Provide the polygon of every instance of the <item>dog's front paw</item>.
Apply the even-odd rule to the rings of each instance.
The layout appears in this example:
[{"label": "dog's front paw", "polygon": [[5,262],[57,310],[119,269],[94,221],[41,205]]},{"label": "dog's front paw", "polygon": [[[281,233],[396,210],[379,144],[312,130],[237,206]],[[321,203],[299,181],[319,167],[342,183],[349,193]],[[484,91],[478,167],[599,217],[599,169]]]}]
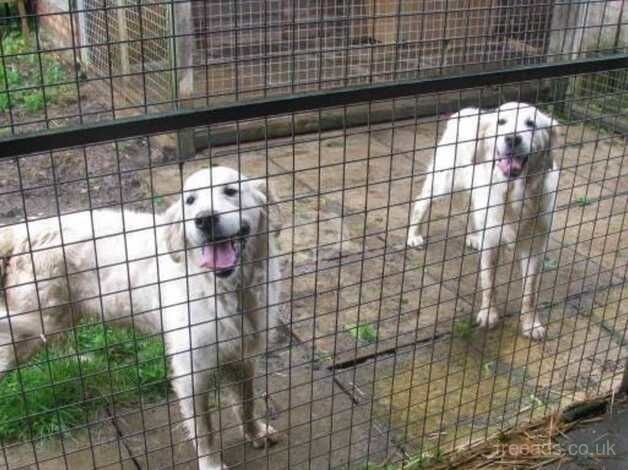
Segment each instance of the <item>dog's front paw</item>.
[{"label": "dog's front paw", "polygon": [[471,234],[466,236],[466,243],[467,247],[477,251],[481,251],[481,247],[480,240],[478,236],[478,235],[473,234],[472,236]]},{"label": "dog's front paw", "polygon": [[494,308],[484,308],[478,313],[476,318],[476,322],[480,327],[489,329],[494,327],[498,323],[499,316],[497,312]]},{"label": "dog's front paw", "polygon": [[522,329],[523,335],[528,337],[534,340],[541,340],[545,337],[546,333],[546,329],[540,322],[536,321],[531,323],[524,322],[522,325]]},{"label": "dog's front paw", "polygon": [[424,239],[420,234],[416,233],[408,233],[407,245],[412,248],[424,248],[425,244],[425,240]]},{"label": "dog's front paw", "polygon": [[267,424],[263,423],[257,423],[256,426],[257,430],[253,433],[246,433],[245,436],[248,441],[252,444],[254,448],[262,448],[273,445],[279,442],[280,438],[280,434],[271,426]]},{"label": "dog's front paw", "polygon": [[229,468],[226,464],[222,463],[215,463],[205,462],[204,459],[200,459],[199,462],[199,469],[202,470],[229,470]]}]

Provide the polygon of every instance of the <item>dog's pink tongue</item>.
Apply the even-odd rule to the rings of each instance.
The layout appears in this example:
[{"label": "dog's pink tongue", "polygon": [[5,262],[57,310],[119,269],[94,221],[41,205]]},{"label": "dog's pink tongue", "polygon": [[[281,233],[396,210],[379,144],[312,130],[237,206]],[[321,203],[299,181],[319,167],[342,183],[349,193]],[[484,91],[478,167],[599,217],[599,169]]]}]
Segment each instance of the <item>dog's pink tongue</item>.
[{"label": "dog's pink tongue", "polygon": [[233,268],[237,261],[237,254],[234,246],[231,241],[227,241],[211,245],[207,245],[202,248],[202,259],[201,266],[210,269],[222,269]]},{"label": "dog's pink tongue", "polygon": [[507,157],[499,160],[498,165],[501,170],[506,176],[517,175],[522,171],[523,166],[521,160],[517,158]]}]

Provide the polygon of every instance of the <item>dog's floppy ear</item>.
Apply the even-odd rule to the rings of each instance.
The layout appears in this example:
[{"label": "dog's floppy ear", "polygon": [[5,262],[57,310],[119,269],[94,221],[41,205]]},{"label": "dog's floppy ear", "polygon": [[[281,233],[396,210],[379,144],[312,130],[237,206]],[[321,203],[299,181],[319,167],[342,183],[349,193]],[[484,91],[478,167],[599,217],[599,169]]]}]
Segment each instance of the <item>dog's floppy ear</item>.
[{"label": "dog's floppy ear", "polygon": [[267,230],[276,237],[279,236],[281,228],[281,215],[278,204],[278,200],[272,188],[265,179],[260,179],[252,182],[257,199],[260,205],[264,206],[262,213],[266,220]]},{"label": "dog's floppy ear", "polygon": [[169,207],[165,213],[165,232],[166,244],[169,254],[176,263],[182,262],[182,251],[184,248],[183,231],[182,198],[178,197],[176,201]]},{"label": "dog's floppy ear", "polygon": [[550,137],[550,142],[552,146],[552,148],[554,148],[558,145],[559,145],[560,138],[559,129],[560,124],[556,119],[552,118],[550,118],[550,124],[551,128]]},{"label": "dog's floppy ear", "polygon": [[550,152],[553,152],[560,148],[564,145],[564,140],[560,134],[559,130],[560,126],[560,122],[553,118],[554,117],[547,116],[547,120],[549,129],[548,130],[549,138],[548,147],[550,150]]},{"label": "dog's floppy ear", "polygon": [[474,146],[473,153],[472,152],[473,157],[472,162],[475,164],[481,163],[483,159],[482,156],[486,156],[490,152],[486,152],[490,144],[489,140],[494,138],[494,136],[489,136],[490,127],[495,125],[494,118],[494,114],[492,113],[482,115],[481,111],[477,111],[481,114],[478,117],[478,123],[476,140],[469,143]]}]

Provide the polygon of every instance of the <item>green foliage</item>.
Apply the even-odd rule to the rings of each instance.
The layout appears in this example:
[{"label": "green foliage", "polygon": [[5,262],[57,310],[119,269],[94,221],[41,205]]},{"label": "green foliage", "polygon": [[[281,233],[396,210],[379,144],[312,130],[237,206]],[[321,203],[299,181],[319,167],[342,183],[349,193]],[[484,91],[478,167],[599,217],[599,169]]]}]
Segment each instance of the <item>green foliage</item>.
[{"label": "green foliage", "polygon": [[93,418],[98,411],[111,402],[117,405],[161,398],[166,395],[167,385],[163,343],[159,339],[138,336],[130,329],[106,327],[99,323],[84,322],[77,326],[73,334],[62,342],[50,344],[27,364],[7,375],[0,383],[0,439],[4,442],[22,439],[41,439],[53,434],[66,432]]},{"label": "green foliage", "polygon": [[8,110],[9,108],[9,97],[7,93],[0,93],[0,112],[4,112]]},{"label": "green foliage", "polygon": [[33,92],[35,93],[28,94],[23,96],[23,103],[25,108],[30,112],[36,112],[42,110],[44,107],[44,95],[40,92]]},{"label": "green foliage", "polygon": [[2,51],[4,59],[0,64],[0,111],[6,111],[12,107],[24,109],[32,113],[39,112],[49,105],[58,103],[72,92],[71,86],[65,82],[69,81],[66,72],[55,56],[49,53],[38,54],[34,42],[29,38],[24,38],[19,31],[11,31],[2,37]]}]

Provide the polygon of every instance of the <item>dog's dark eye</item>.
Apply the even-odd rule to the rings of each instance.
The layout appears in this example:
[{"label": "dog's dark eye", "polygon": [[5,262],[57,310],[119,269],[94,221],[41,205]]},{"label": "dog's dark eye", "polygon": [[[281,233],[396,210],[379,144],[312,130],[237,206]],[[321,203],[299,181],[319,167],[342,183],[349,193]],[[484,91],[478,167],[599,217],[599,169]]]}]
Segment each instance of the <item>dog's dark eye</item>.
[{"label": "dog's dark eye", "polygon": [[226,187],[223,189],[223,193],[227,196],[235,196],[238,192],[238,190],[234,188],[230,187]]},{"label": "dog's dark eye", "polygon": [[196,198],[194,195],[191,195],[186,198],[186,204],[189,205],[193,204]]},{"label": "dog's dark eye", "polygon": [[525,121],[525,124],[526,126],[531,129],[535,129],[536,128],[536,124],[533,120],[529,119]]},{"label": "dog's dark eye", "polygon": [[498,123],[499,126],[504,125],[506,124],[506,120],[504,119],[500,119],[499,118]]}]

